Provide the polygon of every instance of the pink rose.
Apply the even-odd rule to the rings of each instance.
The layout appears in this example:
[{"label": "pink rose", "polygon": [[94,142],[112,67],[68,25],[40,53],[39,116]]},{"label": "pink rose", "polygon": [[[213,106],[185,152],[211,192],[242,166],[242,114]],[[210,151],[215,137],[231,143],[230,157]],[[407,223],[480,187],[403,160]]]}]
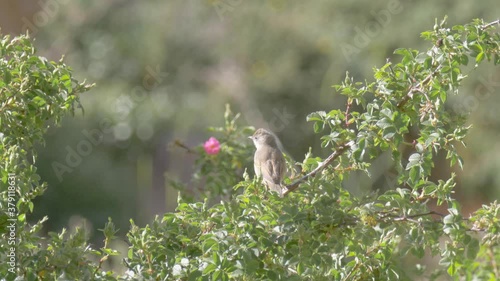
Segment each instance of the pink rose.
[{"label": "pink rose", "polygon": [[214,155],[218,154],[220,150],[220,145],[219,141],[215,138],[214,137],[210,137],[204,144],[204,148],[207,154]]}]

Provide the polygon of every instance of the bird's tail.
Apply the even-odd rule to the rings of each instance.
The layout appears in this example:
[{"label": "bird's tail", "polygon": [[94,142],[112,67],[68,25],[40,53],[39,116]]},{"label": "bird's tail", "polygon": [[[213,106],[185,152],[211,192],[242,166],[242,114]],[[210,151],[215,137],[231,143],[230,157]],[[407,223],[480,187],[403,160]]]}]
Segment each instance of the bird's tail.
[{"label": "bird's tail", "polygon": [[273,191],[278,193],[280,197],[283,197],[283,193],[285,188],[284,187],[284,186],[280,184],[270,183],[268,185],[269,190]]}]

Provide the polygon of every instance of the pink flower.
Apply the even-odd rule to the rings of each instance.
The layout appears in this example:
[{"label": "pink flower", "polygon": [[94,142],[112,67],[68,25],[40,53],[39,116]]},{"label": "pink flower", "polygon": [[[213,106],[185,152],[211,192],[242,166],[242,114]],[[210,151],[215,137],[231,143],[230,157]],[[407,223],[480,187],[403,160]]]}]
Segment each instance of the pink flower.
[{"label": "pink flower", "polygon": [[204,148],[207,154],[214,155],[218,154],[220,150],[220,145],[219,141],[215,138],[214,137],[210,137],[204,144]]}]

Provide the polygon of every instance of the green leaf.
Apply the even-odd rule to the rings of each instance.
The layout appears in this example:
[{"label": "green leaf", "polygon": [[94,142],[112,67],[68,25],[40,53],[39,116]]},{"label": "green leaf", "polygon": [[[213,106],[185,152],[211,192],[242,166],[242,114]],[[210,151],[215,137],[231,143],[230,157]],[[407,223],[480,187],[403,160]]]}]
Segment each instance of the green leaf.
[{"label": "green leaf", "polygon": [[211,274],[213,272],[217,269],[217,266],[215,264],[211,263],[209,263],[204,269],[202,273],[204,276],[207,275]]},{"label": "green leaf", "polygon": [[307,116],[306,121],[323,121],[326,116],[326,112],[324,111],[319,111],[311,113]]},{"label": "green leaf", "polygon": [[383,135],[384,139],[388,139],[386,140],[393,138],[394,136],[397,132],[395,127],[393,126],[392,126],[385,128],[383,131]]},{"label": "green leaf", "polygon": [[465,66],[467,66],[469,61],[469,59],[467,55],[465,54],[464,54],[460,56],[460,63]]},{"label": "green leaf", "polygon": [[480,52],[476,57],[476,63],[480,63],[484,58],[485,55],[484,52]]},{"label": "green leaf", "polygon": [[443,219],[443,223],[446,224],[453,224],[455,220],[454,221],[455,216],[451,214],[446,215]]},{"label": "green leaf", "polygon": [[409,178],[412,184],[416,184],[420,176],[420,171],[419,167],[412,167],[410,170],[409,174]]},{"label": "green leaf", "polygon": [[451,262],[450,266],[448,267],[447,272],[450,276],[454,276],[456,273],[457,268],[455,264],[457,263],[455,262]]},{"label": "green leaf", "polygon": [[205,252],[207,252],[213,248],[211,247],[218,249],[218,242],[214,239],[210,238],[206,240],[205,240],[202,245],[202,250]]},{"label": "green leaf", "polygon": [[222,280],[221,276],[222,272],[223,271],[218,270],[216,271],[214,271],[212,275],[212,280]]},{"label": "green leaf", "polygon": [[220,265],[221,261],[220,262],[220,258],[217,252],[213,252],[212,255],[212,260],[214,264],[219,265]]},{"label": "green leaf", "polygon": [[[315,133],[317,133],[321,132],[322,128],[322,123],[318,122],[315,122],[313,126],[313,129]],[[324,123],[323,124],[324,126]]]},{"label": "green leaf", "polygon": [[377,121],[376,125],[382,129],[384,129],[390,126],[392,126],[392,121],[388,118],[385,117],[383,118],[378,121]]},{"label": "green leaf", "polygon": [[46,104],[46,103],[45,99],[41,98],[43,97],[37,96],[33,98],[33,102],[38,106],[42,106]]},{"label": "green leaf", "polygon": [[420,164],[422,160],[422,155],[418,153],[414,153],[409,157],[409,161],[406,167],[406,170],[408,170],[415,166]]},{"label": "green leaf", "polygon": [[424,247],[418,246],[416,246],[412,248],[412,254],[416,256],[416,257],[420,259],[424,257],[425,253]]},{"label": "green leaf", "polygon": [[302,275],[304,271],[304,267],[302,262],[299,262],[297,266],[297,274]]},{"label": "green leaf", "polygon": [[476,259],[477,256],[480,249],[480,245],[478,240],[476,239],[471,239],[471,240],[467,247],[467,258],[471,259],[472,260]]},{"label": "green leaf", "polygon": [[440,93],[440,98],[443,103],[446,102],[447,96],[447,95],[446,91],[442,91],[438,92]]}]

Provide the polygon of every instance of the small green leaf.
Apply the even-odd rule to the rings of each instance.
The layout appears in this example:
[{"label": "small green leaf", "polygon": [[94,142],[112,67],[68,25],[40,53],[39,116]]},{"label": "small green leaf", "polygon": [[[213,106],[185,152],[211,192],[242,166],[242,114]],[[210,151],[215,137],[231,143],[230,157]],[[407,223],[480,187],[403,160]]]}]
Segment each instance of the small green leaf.
[{"label": "small green leaf", "polygon": [[326,115],[326,112],[324,111],[319,111],[311,113],[307,116],[306,121],[323,121]]},{"label": "small green leaf", "polygon": [[416,246],[412,248],[412,254],[416,256],[417,258],[421,259],[425,255],[425,251],[424,248],[419,246]]},{"label": "small green leaf", "polygon": [[390,126],[392,126],[392,123],[390,119],[385,117],[381,119],[375,124],[382,129],[384,129]]},{"label": "small green leaf", "polygon": [[33,98],[33,102],[38,106],[42,106],[46,104],[46,103],[45,99],[41,98],[43,97],[37,96]]},{"label": "small green leaf", "polygon": [[214,264],[211,263],[207,265],[204,269],[202,273],[204,275],[208,275],[212,273],[212,272],[218,267]]},{"label": "small green leaf", "polygon": [[443,219],[443,223],[446,224],[452,224],[454,221],[454,215],[450,214],[446,215]]},{"label": "small green leaf", "polygon": [[460,58],[460,62],[462,65],[467,66],[469,61],[469,59],[467,55],[465,54],[463,54]]},{"label": "small green leaf", "polygon": [[297,266],[297,273],[298,275],[302,275],[304,271],[304,267],[302,262],[299,262]]},{"label": "small green leaf", "polygon": [[440,98],[443,103],[446,102],[447,96],[447,95],[446,91],[440,91]]},{"label": "small green leaf", "polygon": [[448,267],[447,271],[450,276],[454,276],[456,273],[457,267],[455,266],[455,262],[451,262],[450,266]]},{"label": "small green leaf", "polygon": [[420,176],[419,170],[420,171],[419,167],[412,167],[410,170],[409,177],[412,184],[415,184]]},{"label": "small green leaf", "polygon": [[213,252],[212,257],[212,259],[213,263],[219,265],[220,263],[220,258],[217,252]]},{"label": "small green leaf", "polygon": [[484,52],[480,52],[476,57],[476,63],[480,63],[484,58],[485,55]]},{"label": "small green leaf", "polygon": [[409,157],[409,161],[406,167],[406,170],[408,170],[413,167],[420,164],[421,160],[422,160],[422,155],[418,153],[414,153]]},{"label": "small green leaf", "polygon": [[212,249],[213,246],[214,248],[214,245],[217,249],[218,243],[215,239],[210,238],[206,240],[205,240],[202,245],[202,250],[205,252],[207,252]]},{"label": "small green leaf", "polygon": [[220,278],[220,276],[222,272],[219,270],[215,271],[212,275],[212,280],[222,280],[222,278]]},{"label": "small green leaf", "polygon": [[320,132],[322,128],[321,127],[321,123],[319,122],[315,122],[313,126],[313,129],[315,133],[319,133]]},{"label": "small green leaf", "polygon": [[480,245],[478,240],[476,239],[472,239],[468,245],[467,248],[467,257],[472,260],[476,259],[478,253],[480,249]]}]

